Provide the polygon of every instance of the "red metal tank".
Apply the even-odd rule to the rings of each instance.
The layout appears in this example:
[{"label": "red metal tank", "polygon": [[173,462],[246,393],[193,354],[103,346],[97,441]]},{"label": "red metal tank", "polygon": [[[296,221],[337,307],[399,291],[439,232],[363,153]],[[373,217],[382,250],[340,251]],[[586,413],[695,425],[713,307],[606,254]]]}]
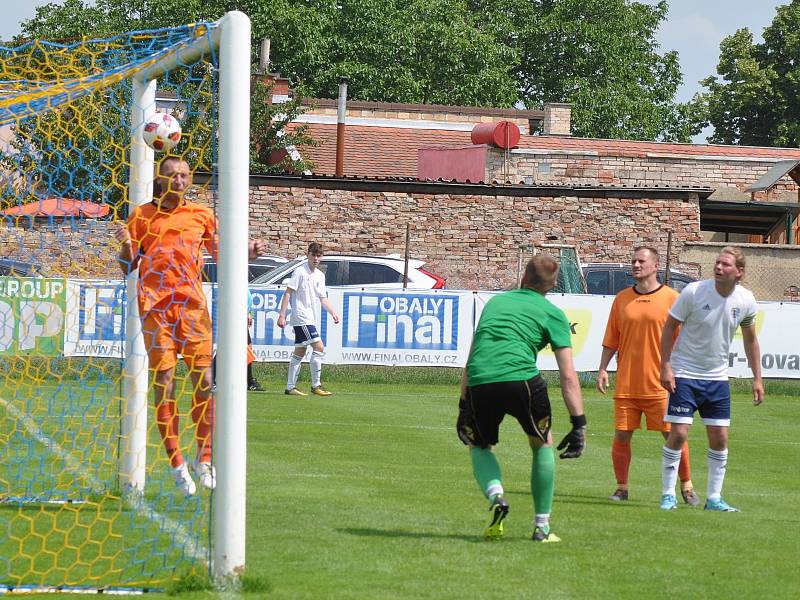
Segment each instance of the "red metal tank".
[{"label": "red metal tank", "polygon": [[488,144],[497,147],[507,149],[513,148],[518,144],[520,137],[520,131],[518,126],[514,123],[510,121],[502,121],[495,123],[480,123],[475,125],[471,133],[471,140],[473,144]]}]

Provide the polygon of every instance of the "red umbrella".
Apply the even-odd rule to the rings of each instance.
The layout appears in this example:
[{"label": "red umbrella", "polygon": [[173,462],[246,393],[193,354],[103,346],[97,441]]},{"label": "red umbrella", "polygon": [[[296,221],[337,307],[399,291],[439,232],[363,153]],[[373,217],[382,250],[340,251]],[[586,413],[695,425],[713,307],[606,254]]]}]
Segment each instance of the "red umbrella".
[{"label": "red umbrella", "polygon": [[49,197],[22,205],[12,207],[1,211],[3,215],[12,216],[51,217],[77,217],[96,218],[103,217],[109,214],[111,208],[105,204],[98,204],[91,201],[60,197]]}]

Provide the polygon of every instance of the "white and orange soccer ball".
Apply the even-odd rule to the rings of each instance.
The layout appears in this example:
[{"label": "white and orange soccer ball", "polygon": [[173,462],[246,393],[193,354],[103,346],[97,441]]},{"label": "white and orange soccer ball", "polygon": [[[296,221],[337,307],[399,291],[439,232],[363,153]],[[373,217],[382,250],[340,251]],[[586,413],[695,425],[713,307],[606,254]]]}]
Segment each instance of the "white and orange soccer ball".
[{"label": "white and orange soccer ball", "polygon": [[143,127],[143,138],[146,144],[158,152],[167,152],[173,149],[180,141],[182,134],[182,129],[179,121],[175,117],[163,112],[156,112],[148,118]]}]

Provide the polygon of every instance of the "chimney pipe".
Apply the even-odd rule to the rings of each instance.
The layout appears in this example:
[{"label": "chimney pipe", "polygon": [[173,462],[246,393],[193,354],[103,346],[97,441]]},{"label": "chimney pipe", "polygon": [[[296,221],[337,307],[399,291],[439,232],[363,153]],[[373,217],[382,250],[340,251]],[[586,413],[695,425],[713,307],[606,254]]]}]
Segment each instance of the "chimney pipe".
[{"label": "chimney pipe", "polygon": [[271,45],[271,40],[267,38],[262,40],[260,48],[259,67],[261,74],[265,74],[269,72],[270,55]]},{"label": "chimney pipe", "polygon": [[339,95],[338,100],[337,123],[336,152],[336,161],[335,174],[340,177],[344,175],[344,149],[345,127],[347,96],[347,87],[348,77],[342,75],[339,79]]}]

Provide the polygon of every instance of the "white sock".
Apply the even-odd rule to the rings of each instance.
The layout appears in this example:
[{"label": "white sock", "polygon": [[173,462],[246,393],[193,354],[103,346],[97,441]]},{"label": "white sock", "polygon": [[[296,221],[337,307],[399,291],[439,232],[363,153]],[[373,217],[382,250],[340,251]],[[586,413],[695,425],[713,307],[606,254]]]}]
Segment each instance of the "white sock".
[{"label": "white sock", "polygon": [[549,527],[549,521],[550,513],[544,513],[540,514],[538,512],[535,516],[535,527]]},{"label": "white sock", "polygon": [[485,493],[486,497],[489,499],[490,503],[494,500],[495,496],[502,496],[504,493],[504,487],[500,484],[495,484],[489,486]]},{"label": "white sock", "polygon": [[721,492],[723,485],[726,469],[728,453],[727,449],[719,451],[709,448],[707,455],[708,474],[707,497],[710,500],[717,500],[721,498]]},{"label": "white sock", "polygon": [[662,495],[675,495],[675,488],[678,477],[678,468],[681,456],[681,450],[673,450],[665,446],[662,449]]},{"label": "white sock", "polygon": [[324,352],[320,352],[313,350],[311,355],[310,362],[312,385],[312,387],[319,387],[321,384],[321,379],[322,359],[324,355]]},{"label": "white sock", "polygon": [[291,389],[295,388],[299,374],[303,357],[296,354],[292,353],[289,364],[287,384],[287,389]]}]

